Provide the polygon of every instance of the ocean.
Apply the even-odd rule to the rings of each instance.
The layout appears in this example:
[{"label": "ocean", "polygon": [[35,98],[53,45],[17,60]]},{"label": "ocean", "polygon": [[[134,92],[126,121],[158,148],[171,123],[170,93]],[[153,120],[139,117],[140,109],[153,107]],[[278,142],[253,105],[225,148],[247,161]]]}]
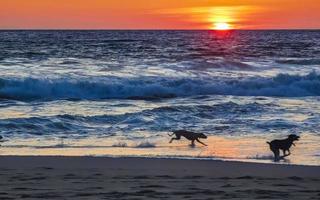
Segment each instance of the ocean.
[{"label": "ocean", "polygon": [[[289,134],[296,134],[302,137],[292,149],[292,156],[279,163],[292,164],[320,165],[320,31],[172,31],[29,31],[0,31],[0,134],[5,139],[0,148],[0,155],[74,155],[121,156],[178,157],[192,159],[226,159],[259,162],[272,162],[272,155],[265,141],[284,138]],[[183,139],[169,144],[168,132],[183,129],[207,134],[210,139],[204,140],[210,147],[199,146],[193,147],[188,146],[189,142]]]}]

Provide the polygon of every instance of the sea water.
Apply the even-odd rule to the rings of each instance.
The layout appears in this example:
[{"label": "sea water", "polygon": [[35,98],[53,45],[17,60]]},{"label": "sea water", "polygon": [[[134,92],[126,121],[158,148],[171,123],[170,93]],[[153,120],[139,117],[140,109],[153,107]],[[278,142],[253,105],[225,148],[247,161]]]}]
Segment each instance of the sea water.
[{"label": "sea water", "polygon": [[[272,155],[265,141],[285,138],[289,134],[296,134],[302,137],[292,149],[293,155],[283,162],[286,163],[320,165],[320,31],[0,31],[0,133],[4,138],[0,151],[0,155],[59,155],[134,156],[169,157],[220,159],[234,159],[259,162],[272,162]],[[204,140],[209,146],[190,147],[188,140],[175,141],[170,145],[168,133],[180,129],[206,133],[210,139]]]}]

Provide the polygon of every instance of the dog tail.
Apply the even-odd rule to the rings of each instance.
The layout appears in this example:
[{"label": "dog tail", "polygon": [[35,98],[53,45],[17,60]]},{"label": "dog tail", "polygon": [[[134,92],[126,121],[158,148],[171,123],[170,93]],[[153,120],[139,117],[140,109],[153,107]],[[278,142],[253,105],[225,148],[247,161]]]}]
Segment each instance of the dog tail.
[{"label": "dog tail", "polygon": [[271,143],[267,141],[266,143],[270,145],[271,145]]},{"label": "dog tail", "polygon": [[170,134],[168,132],[168,134],[170,137],[174,135],[174,133]]}]

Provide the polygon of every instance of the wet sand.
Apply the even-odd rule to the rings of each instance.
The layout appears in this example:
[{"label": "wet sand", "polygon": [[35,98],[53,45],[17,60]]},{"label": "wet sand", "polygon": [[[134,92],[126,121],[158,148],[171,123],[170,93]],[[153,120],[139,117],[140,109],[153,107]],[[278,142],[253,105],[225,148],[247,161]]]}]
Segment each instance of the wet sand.
[{"label": "wet sand", "polygon": [[[169,145],[170,136],[166,135],[165,136],[150,140],[140,139],[142,140],[118,140],[112,137],[99,138],[91,137],[79,139],[64,139],[62,142],[60,138],[37,139],[39,138],[15,139],[8,140],[1,144],[0,152],[0,156],[92,156],[115,157],[155,157],[153,158],[170,157],[175,158],[179,157],[190,158],[214,158],[222,160],[251,162],[268,163],[273,163],[273,156],[266,141],[272,140],[265,136],[234,136],[230,137],[220,136],[210,136],[205,140],[201,140],[209,146],[198,144],[194,147],[189,146],[190,142],[184,138],[179,141],[175,141]],[[309,165],[320,166],[319,146],[320,142],[320,137],[316,135],[301,134],[303,141],[296,142],[296,146],[291,148],[291,155],[280,162],[284,164]]]},{"label": "wet sand", "polygon": [[61,157],[37,156],[33,157],[1,156],[0,161],[0,199],[123,199],[250,199],[320,199],[320,166],[306,166],[248,163],[225,161],[191,160],[140,158],[117,158],[95,157]]}]

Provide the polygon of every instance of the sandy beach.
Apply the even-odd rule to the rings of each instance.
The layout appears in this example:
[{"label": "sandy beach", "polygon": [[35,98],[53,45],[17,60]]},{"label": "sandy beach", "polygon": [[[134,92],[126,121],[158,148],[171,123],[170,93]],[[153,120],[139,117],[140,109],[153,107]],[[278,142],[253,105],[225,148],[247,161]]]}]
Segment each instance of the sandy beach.
[{"label": "sandy beach", "polygon": [[320,200],[320,0],[228,0],[69,0],[0,0],[0,200],[181,200],[267,199],[272,200]]},{"label": "sandy beach", "polygon": [[320,181],[320,166],[308,166],[250,163],[226,161],[192,160],[149,158],[133,158],[79,157],[34,156],[35,157],[1,156],[0,161],[0,199],[237,199],[319,199],[320,195],[319,185]]}]

